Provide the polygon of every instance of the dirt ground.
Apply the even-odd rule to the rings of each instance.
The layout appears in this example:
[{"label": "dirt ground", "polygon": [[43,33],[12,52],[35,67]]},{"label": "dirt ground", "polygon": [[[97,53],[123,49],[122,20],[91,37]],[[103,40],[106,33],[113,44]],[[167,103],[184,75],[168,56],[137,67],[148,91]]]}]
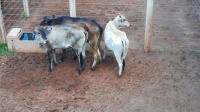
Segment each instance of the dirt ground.
[{"label": "dirt ground", "polygon": [[[48,63],[46,54],[35,54],[15,53],[15,55],[11,57],[0,57],[0,111],[3,112],[84,112],[166,112],[199,112],[200,102],[200,31],[199,22],[195,16],[189,14],[187,15],[182,14],[185,10],[190,8],[184,6],[176,7],[178,1],[184,4],[188,0],[177,0],[176,2],[173,0],[164,1],[168,4],[175,4],[175,6],[172,5],[170,9],[168,9],[169,7],[160,2],[156,2],[154,25],[153,23],[154,32],[152,38],[151,53],[143,53],[144,32],[139,29],[143,28],[139,26],[132,32],[128,31],[127,33],[130,43],[128,54],[126,60],[126,67],[121,78],[117,78],[118,66],[114,56],[110,51],[105,61],[98,64],[95,70],[91,72],[90,67],[93,61],[93,57],[90,51],[86,53],[85,68],[81,75],[77,75],[77,70],[78,64],[77,60],[73,60],[74,52],[72,51],[66,53],[66,60],[54,68],[52,73],[47,73]],[[165,18],[166,14],[171,19],[155,19],[161,17]],[[166,11],[167,9],[168,13],[161,13],[157,14],[156,11]],[[144,23],[144,20],[138,20],[131,24],[138,22]],[[177,11],[181,13],[176,13]]]}]

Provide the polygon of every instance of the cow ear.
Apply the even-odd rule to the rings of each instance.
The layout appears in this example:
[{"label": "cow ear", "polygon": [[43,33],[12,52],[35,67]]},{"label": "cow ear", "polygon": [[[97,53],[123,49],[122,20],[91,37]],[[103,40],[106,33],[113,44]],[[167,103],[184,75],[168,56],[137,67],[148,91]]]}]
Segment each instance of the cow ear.
[{"label": "cow ear", "polygon": [[119,13],[119,17],[121,18],[122,13]]},{"label": "cow ear", "polygon": [[47,20],[47,16],[45,16],[44,15],[43,20]]},{"label": "cow ear", "polygon": [[118,16],[120,17],[118,18],[122,18],[121,14],[122,15],[120,12]]},{"label": "cow ear", "polygon": [[55,15],[52,15],[49,19],[51,20],[55,19]]},{"label": "cow ear", "polygon": [[52,28],[50,27],[45,27],[45,30],[48,31],[52,30]]}]

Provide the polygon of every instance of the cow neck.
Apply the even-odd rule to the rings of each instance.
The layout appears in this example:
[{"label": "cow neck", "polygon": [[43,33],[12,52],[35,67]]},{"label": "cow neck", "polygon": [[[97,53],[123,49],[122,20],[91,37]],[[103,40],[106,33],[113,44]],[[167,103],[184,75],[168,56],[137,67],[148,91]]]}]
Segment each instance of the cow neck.
[{"label": "cow neck", "polygon": [[120,28],[119,25],[118,17],[116,17],[113,21],[114,26],[118,29]]},{"label": "cow neck", "polygon": [[41,34],[43,39],[46,40],[47,40],[46,34],[44,28],[41,27],[39,30]]}]

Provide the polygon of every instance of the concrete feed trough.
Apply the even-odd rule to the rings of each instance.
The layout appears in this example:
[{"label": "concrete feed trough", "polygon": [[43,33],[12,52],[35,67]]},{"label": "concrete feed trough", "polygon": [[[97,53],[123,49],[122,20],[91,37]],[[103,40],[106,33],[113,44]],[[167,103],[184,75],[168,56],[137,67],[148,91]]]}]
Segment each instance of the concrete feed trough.
[{"label": "concrete feed trough", "polygon": [[34,52],[42,53],[46,53],[40,48],[39,47],[39,46],[35,40],[35,37],[33,37],[32,33],[23,33],[23,32],[22,28],[13,28],[8,34],[6,38],[7,38],[8,49],[9,48],[11,50],[13,50],[17,52],[36,53]]}]

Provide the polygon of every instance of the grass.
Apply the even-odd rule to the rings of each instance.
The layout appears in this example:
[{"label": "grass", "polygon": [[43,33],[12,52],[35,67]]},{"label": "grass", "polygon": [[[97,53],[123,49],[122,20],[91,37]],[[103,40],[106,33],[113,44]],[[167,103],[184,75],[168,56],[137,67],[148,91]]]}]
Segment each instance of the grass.
[{"label": "grass", "polygon": [[23,9],[21,12],[21,17],[22,19],[27,17],[26,13]]},{"label": "grass", "polygon": [[163,49],[167,49],[167,45],[165,44],[163,44],[162,47]]},{"label": "grass", "polygon": [[198,50],[191,50],[190,53],[193,54],[200,54],[200,51]]},{"label": "grass", "polygon": [[14,51],[9,50],[6,43],[0,43],[0,56],[12,56],[14,53]]}]

